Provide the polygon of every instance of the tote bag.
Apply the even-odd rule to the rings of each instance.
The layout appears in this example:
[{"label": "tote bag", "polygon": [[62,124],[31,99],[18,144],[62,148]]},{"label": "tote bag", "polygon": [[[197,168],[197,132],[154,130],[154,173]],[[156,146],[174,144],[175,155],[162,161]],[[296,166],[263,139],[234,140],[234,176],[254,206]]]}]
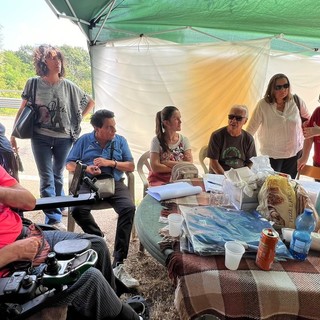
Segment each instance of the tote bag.
[{"label": "tote bag", "polygon": [[15,122],[12,134],[14,137],[22,139],[27,139],[32,138],[33,134],[33,130],[36,119],[35,103],[36,89],[37,85],[37,81],[36,79],[32,79],[31,88],[30,87],[29,98],[30,99],[31,96],[31,104],[29,100],[25,106],[16,122]]}]

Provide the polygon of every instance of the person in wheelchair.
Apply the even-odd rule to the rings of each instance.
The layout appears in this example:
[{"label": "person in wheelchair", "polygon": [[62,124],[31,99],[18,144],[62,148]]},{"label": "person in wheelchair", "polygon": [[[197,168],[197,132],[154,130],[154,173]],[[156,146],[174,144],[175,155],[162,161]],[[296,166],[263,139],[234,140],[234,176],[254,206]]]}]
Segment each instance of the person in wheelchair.
[{"label": "person in wheelchair", "polygon": [[124,292],[130,292],[130,290],[114,276],[111,264],[110,255],[103,238],[94,235],[73,233],[56,230],[44,231],[37,233],[34,228],[24,226],[21,218],[12,208],[31,210],[35,207],[36,201],[33,195],[23,187],[0,166],[0,277],[8,276],[19,267],[18,261],[31,261],[34,267],[45,261],[48,252],[58,243],[63,240],[82,239],[88,239],[91,243],[91,247],[98,255],[95,267],[91,267],[84,272],[76,282],[44,301],[42,307],[53,306],[68,306],[68,319],[137,319],[149,319],[149,312],[144,299],[138,295],[128,300],[126,304],[118,298]]}]

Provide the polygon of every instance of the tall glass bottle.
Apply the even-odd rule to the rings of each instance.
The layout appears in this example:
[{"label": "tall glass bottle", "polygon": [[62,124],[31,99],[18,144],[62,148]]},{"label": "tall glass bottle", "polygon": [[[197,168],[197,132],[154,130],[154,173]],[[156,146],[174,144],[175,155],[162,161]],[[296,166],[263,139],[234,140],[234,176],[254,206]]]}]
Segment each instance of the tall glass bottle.
[{"label": "tall glass bottle", "polygon": [[292,235],[290,246],[289,250],[293,257],[298,260],[303,261],[307,258],[311,243],[311,232],[315,230],[316,222],[313,215],[313,210],[306,208],[303,213],[296,218],[296,228]]}]

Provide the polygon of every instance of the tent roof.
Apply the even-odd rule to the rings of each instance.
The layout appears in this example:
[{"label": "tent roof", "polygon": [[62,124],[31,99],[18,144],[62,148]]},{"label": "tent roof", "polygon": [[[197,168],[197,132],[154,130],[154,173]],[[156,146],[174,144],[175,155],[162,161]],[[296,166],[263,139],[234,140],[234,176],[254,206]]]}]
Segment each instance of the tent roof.
[{"label": "tent roof", "polygon": [[290,0],[92,0],[88,1],[82,0],[45,0],[58,17],[69,18],[81,28],[91,45],[124,39],[137,37],[141,35],[158,38],[179,43],[194,43],[218,41],[238,41],[268,37],[275,38],[272,42],[272,49],[283,51],[313,53],[314,49],[320,47],[320,28],[319,24],[320,10],[320,4],[313,0],[294,1]]}]

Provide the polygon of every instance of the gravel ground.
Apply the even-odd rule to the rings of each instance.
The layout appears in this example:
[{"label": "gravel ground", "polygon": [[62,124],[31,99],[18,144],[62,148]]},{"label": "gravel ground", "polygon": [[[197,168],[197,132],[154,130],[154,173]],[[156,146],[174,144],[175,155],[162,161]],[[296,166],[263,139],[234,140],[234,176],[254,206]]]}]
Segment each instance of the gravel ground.
[{"label": "gravel ground", "polygon": [[[140,282],[139,290],[149,303],[151,307],[151,320],[178,320],[179,318],[173,304],[174,296],[174,288],[168,277],[166,268],[159,263],[146,252],[143,254],[139,253],[139,240],[134,238],[131,242],[128,259],[125,262],[126,270]],[[18,140],[19,152],[24,167],[24,171],[20,173],[20,183],[34,194],[38,199],[39,195],[39,180],[36,167],[30,145],[30,140]],[[117,214],[110,208],[105,210],[93,211],[94,216],[102,230],[106,234],[108,246],[111,253],[113,249],[115,229],[116,228]],[[44,215],[42,211],[32,211],[27,213],[25,216],[35,222],[44,223]],[[0,121],[7,129],[6,134],[9,139],[14,119],[14,117],[0,116]],[[137,204],[142,198],[142,184],[136,171],[135,173],[135,191]],[[91,125],[88,123],[82,123],[82,133],[91,131]],[[83,231],[76,225],[75,233]],[[67,218],[63,216],[63,222],[67,225]],[[67,171],[64,179],[67,181]]]}]

